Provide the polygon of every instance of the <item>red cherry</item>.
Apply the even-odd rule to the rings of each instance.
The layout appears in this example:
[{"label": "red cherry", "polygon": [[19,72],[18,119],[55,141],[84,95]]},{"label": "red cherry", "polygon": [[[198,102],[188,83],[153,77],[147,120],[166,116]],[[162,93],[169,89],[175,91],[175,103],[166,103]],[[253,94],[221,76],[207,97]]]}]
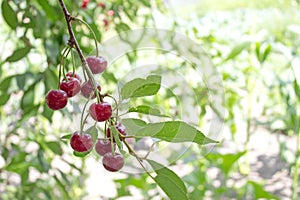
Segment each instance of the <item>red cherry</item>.
[{"label": "red cherry", "polygon": [[80,76],[76,73],[73,74],[73,72],[68,72],[66,75],[66,77],[73,77],[79,80],[80,83],[82,83],[82,80]]},{"label": "red cherry", "polygon": [[78,131],[74,132],[71,138],[70,143],[70,144],[73,149],[74,150],[78,152],[83,152],[90,151],[92,149],[93,145],[93,140],[90,134],[84,133],[80,134],[80,133],[81,132]]},{"label": "red cherry", "polygon": [[116,129],[123,135],[125,136],[127,134],[126,127],[121,123],[119,123],[115,125]]},{"label": "red cherry", "polygon": [[[112,152],[111,143],[109,140],[105,140],[99,139],[96,144],[95,147],[96,152],[100,155],[102,156],[107,153],[110,152]],[[117,144],[113,143],[114,149],[115,150],[116,145]]]},{"label": "red cherry", "polygon": [[124,165],[124,159],[122,155],[117,153],[116,152],[113,156],[113,153],[111,152],[104,154],[102,162],[105,169],[109,171],[114,172],[119,171]]},{"label": "red cherry", "polygon": [[80,87],[80,81],[76,78],[71,77],[67,77],[68,79],[68,81],[64,80],[60,83],[60,89],[66,92],[68,96],[68,97],[72,97],[79,93],[79,92],[81,88]]},{"label": "red cherry", "polygon": [[112,113],[112,108],[110,104],[106,102],[102,102],[100,103],[94,103],[90,106],[89,111],[93,119],[99,122],[105,121],[109,119],[111,117]]},{"label": "red cherry", "polygon": [[88,56],[86,59],[87,62],[93,74],[98,74],[102,72],[106,69],[107,65],[107,63],[106,59],[100,56],[101,57],[92,56]]},{"label": "red cherry", "polygon": [[[81,93],[84,97],[94,99],[96,96],[95,90],[93,85],[91,81],[86,81],[88,82],[83,83],[81,87]],[[101,88],[99,84],[97,82],[97,88],[99,93],[101,92]]]},{"label": "red cherry", "polygon": [[[106,136],[110,141],[111,136],[111,132],[110,128],[107,128],[106,132]],[[115,142],[115,138],[113,138],[113,142]]]},{"label": "red cherry", "polygon": [[66,92],[62,90],[50,90],[46,96],[46,103],[50,109],[54,110],[58,110],[64,108],[67,104],[68,100],[68,96]]}]

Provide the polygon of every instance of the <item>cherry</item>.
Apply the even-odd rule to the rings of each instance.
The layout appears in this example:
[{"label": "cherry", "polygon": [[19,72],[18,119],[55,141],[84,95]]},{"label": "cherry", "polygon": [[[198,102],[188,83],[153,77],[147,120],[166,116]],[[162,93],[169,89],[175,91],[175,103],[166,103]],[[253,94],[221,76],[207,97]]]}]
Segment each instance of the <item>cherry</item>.
[{"label": "cherry", "polygon": [[[107,128],[106,132],[106,136],[109,140],[111,137],[111,132],[110,128]],[[115,138],[113,138],[113,142],[115,142]]]},{"label": "cherry", "polygon": [[80,86],[80,82],[77,78],[71,77],[67,77],[68,80],[63,80],[60,84],[60,89],[66,92],[68,96],[68,97],[72,97],[79,93],[80,89],[81,89]]},{"label": "cherry", "polygon": [[68,72],[66,75],[66,77],[73,77],[79,80],[80,83],[82,83],[82,80],[80,76],[76,73],[73,74],[73,72]]},{"label": "cherry", "polygon": [[99,122],[105,121],[109,119],[111,117],[112,113],[112,108],[110,104],[106,102],[102,102],[100,103],[94,103],[90,106],[89,111],[93,119]]},{"label": "cherry", "polygon": [[104,154],[102,162],[105,169],[109,171],[114,172],[119,171],[124,165],[124,159],[122,155],[117,153],[113,154],[112,152],[107,152],[109,153]]},{"label": "cherry", "polygon": [[93,145],[93,140],[90,134],[84,133],[80,134],[80,133],[80,132],[78,131],[74,132],[71,138],[70,142],[72,149],[78,152],[83,152],[90,151],[92,149]]},{"label": "cherry", "polygon": [[85,9],[85,7],[86,9],[89,2],[89,0],[82,0],[82,3],[81,8]]},{"label": "cherry", "polygon": [[[84,97],[94,99],[96,97],[96,93],[93,85],[91,81],[86,81],[88,82],[83,83],[81,87],[81,93]],[[97,82],[97,88],[99,93],[101,92],[101,88],[99,84]],[[93,96],[92,94],[93,92]]]},{"label": "cherry", "polygon": [[119,123],[115,125],[116,129],[123,135],[126,136],[127,133],[126,128],[123,124],[119,122]]},{"label": "cherry", "polygon": [[[112,152],[111,144],[112,143],[108,140],[99,139],[96,144],[95,147],[96,152],[100,155],[102,156],[107,153],[110,152]],[[113,143],[114,148],[115,150],[116,145],[117,144]]]},{"label": "cherry", "polygon": [[66,92],[62,90],[53,90],[49,91],[45,98],[46,99],[46,103],[50,109],[54,110],[58,110],[64,108],[67,104],[68,100],[68,96]]},{"label": "cherry", "polygon": [[107,65],[107,63],[106,59],[100,56],[101,57],[92,56],[88,56],[86,59],[87,62],[93,74],[98,74],[102,72],[106,69]]}]

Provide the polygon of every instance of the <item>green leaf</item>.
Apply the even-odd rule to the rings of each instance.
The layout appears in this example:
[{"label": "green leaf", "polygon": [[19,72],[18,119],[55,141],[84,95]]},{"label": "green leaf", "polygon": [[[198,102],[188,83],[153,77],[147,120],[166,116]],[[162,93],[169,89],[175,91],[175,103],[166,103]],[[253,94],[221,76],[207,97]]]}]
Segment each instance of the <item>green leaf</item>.
[{"label": "green leaf", "polygon": [[43,106],[43,110],[42,115],[50,122],[52,122],[52,117],[54,113],[54,111],[48,108],[48,107],[45,103]]},{"label": "green leaf", "polygon": [[234,47],[225,60],[226,61],[230,59],[232,59],[236,57],[238,55],[244,50],[249,48],[251,43],[251,42],[246,41],[248,42],[244,42],[240,44],[238,44],[238,45]]},{"label": "green leaf", "polygon": [[262,56],[261,60],[262,64],[264,62],[271,51],[272,48],[271,45],[268,45],[265,50]]},{"label": "green leaf", "polygon": [[232,168],[233,164],[239,160],[239,158],[243,156],[246,152],[247,151],[242,151],[244,152],[241,152],[233,154],[223,154],[211,153],[206,156],[208,160],[215,161],[219,167],[219,168],[223,170],[225,174],[228,174],[229,172]]},{"label": "green leaf", "polygon": [[7,93],[7,91],[10,85],[11,81],[14,76],[8,76],[10,77],[6,77],[2,82],[1,80],[0,87],[0,91],[4,92],[2,93]]},{"label": "green leaf", "polygon": [[17,15],[16,13],[9,4],[8,1],[9,0],[3,0],[1,7],[2,9],[2,15],[7,24],[13,29],[17,29],[16,28],[18,24]]},{"label": "green leaf", "polygon": [[16,77],[17,85],[20,90],[24,90],[24,88],[26,80],[26,74],[21,74],[17,76]]},{"label": "green leaf", "polygon": [[262,185],[253,181],[248,181],[249,182],[247,184],[251,185],[254,189],[255,199],[262,199],[260,198],[267,199],[274,199],[272,200],[277,199],[275,200],[279,199],[278,197],[266,191]]},{"label": "green leaf", "polygon": [[300,88],[296,80],[295,79],[293,84],[294,88],[294,91],[299,101],[300,101]]},{"label": "green leaf", "polygon": [[116,24],[116,29],[118,33],[128,31],[130,30],[130,27],[126,24],[122,22],[118,24]]},{"label": "green leaf", "polygon": [[90,134],[94,142],[94,144],[97,140],[98,136],[98,131],[96,127],[94,126],[91,127],[84,131],[85,133]]},{"label": "green leaf", "polygon": [[6,61],[10,62],[14,62],[18,61],[24,57],[28,54],[31,48],[26,46],[27,47],[20,48],[15,50],[6,60]]},{"label": "green leaf", "polygon": [[145,121],[138,119],[130,118],[126,118],[121,120],[122,124],[126,127],[126,130],[128,135],[132,135],[137,131],[142,128],[147,124]]},{"label": "green leaf", "polygon": [[94,23],[90,23],[92,24],[89,24],[95,34],[97,41],[100,42],[101,40],[101,34],[99,30],[98,31],[98,26]]},{"label": "green leaf", "polygon": [[10,97],[10,94],[9,94],[3,93],[5,94],[0,95],[0,106],[2,106],[6,104]]},{"label": "green leaf", "polygon": [[84,157],[90,153],[92,151],[81,152],[73,151],[73,155],[79,157]]},{"label": "green leaf", "polygon": [[71,138],[73,134],[69,134],[62,136],[61,139],[70,139]]},{"label": "green leaf", "polygon": [[121,140],[120,142],[119,134],[116,128],[114,127],[116,126],[109,126],[111,132],[114,138],[119,149],[120,150],[124,149],[123,148]]},{"label": "green leaf", "polygon": [[28,108],[33,107],[34,99],[34,87],[35,85],[34,84],[30,86],[25,92],[21,100],[21,107],[23,110]]},{"label": "green leaf", "polygon": [[71,199],[71,198],[67,190],[66,189],[66,185],[62,183],[60,179],[55,175],[53,176],[57,184],[57,185],[60,189],[63,195],[63,199]]},{"label": "green leaf", "polygon": [[59,143],[54,141],[49,141],[51,142],[46,142],[47,147],[55,154],[60,155],[64,154],[63,153],[63,151],[60,144]]},{"label": "green leaf", "polygon": [[49,91],[54,88],[57,87],[58,83],[58,78],[54,71],[49,68],[45,70],[43,74],[44,78],[43,78],[45,86],[45,90],[48,91]]},{"label": "green leaf", "polygon": [[126,99],[136,97],[149,96],[154,95],[159,91],[161,82],[161,76],[155,75],[149,75],[146,79],[138,78],[130,81],[125,84],[121,89],[121,94],[123,99]]},{"label": "green leaf", "polygon": [[55,22],[58,18],[59,14],[58,16],[56,9],[55,11],[55,7],[51,6],[49,3],[49,1],[42,0],[38,0],[39,5],[40,5],[45,12],[47,16],[47,18],[51,20],[53,22]]},{"label": "green leaf", "polygon": [[148,124],[144,127],[132,133],[137,137],[144,137],[148,136],[160,139],[165,141],[177,143],[182,142],[193,142],[202,145],[210,143],[215,143],[217,142],[213,140],[208,138],[200,131],[186,123],[181,121],[166,121],[168,122],[150,123]]},{"label": "green leaf", "polygon": [[154,108],[150,106],[145,105],[141,105],[139,106],[130,108],[128,111],[129,112],[135,112],[139,113],[152,115],[156,116],[165,117],[169,117],[169,116],[161,114],[159,109]]},{"label": "green leaf", "polygon": [[160,164],[152,160],[147,160],[152,167],[155,171],[157,175],[154,179],[155,181],[167,195],[171,200],[188,200],[187,190],[183,182],[174,172]]}]

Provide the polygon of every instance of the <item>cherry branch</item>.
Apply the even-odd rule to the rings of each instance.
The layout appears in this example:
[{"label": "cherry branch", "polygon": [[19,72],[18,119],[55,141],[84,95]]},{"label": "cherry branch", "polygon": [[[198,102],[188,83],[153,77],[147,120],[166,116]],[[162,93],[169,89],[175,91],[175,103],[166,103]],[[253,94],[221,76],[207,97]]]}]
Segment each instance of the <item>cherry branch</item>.
[{"label": "cherry branch", "polygon": [[74,19],[70,14],[67,9],[63,0],[59,0],[60,5],[63,11],[64,16],[67,23],[68,30],[70,38],[69,41],[70,45],[73,45],[78,53],[81,61],[83,65],[87,64],[87,62],[82,52],[80,47],[79,46],[74,34],[73,30],[71,26],[71,23]]},{"label": "cherry branch", "polygon": [[79,56],[82,63],[83,68],[87,73],[89,79],[92,83],[95,89],[97,96],[98,101],[100,101],[100,99],[99,95],[97,91],[97,85],[92,73],[90,69],[79,45],[77,41],[71,25],[71,22],[76,20],[76,18],[71,16],[71,15],[67,9],[65,4],[63,0],[59,0],[59,3],[62,9],[66,21],[69,34],[70,38],[69,39],[68,44],[71,48],[75,48]]}]

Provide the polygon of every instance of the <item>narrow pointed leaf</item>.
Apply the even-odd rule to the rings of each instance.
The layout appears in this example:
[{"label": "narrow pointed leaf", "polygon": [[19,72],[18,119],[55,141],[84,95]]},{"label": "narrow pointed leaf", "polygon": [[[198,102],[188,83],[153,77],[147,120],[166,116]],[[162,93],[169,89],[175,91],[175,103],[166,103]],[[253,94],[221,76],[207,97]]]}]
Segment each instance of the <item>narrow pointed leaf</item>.
[{"label": "narrow pointed leaf", "polygon": [[188,200],[187,190],[183,182],[173,171],[158,163],[152,160],[147,160],[156,173],[157,175],[154,179],[154,180],[159,186],[167,195],[171,200]]},{"label": "narrow pointed leaf", "polygon": [[134,97],[138,97],[149,96],[154,95],[159,91],[161,82],[161,76],[154,75],[150,75],[145,79],[140,78],[134,79],[126,83],[121,89],[121,94],[123,99],[133,98]]},{"label": "narrow pointed leaf", "polygon": [[180,142],[193,142],[202,145],[210,143],[215,143],[217,142],[207,137],[200,131],[186,123],[181,121],[166,121],[168,122],[150,123],[143,127],[139,129],[134,133],[132,134],[138,137],[144,137],[148,136],[160,139],[165,141],[177,143]]}]

